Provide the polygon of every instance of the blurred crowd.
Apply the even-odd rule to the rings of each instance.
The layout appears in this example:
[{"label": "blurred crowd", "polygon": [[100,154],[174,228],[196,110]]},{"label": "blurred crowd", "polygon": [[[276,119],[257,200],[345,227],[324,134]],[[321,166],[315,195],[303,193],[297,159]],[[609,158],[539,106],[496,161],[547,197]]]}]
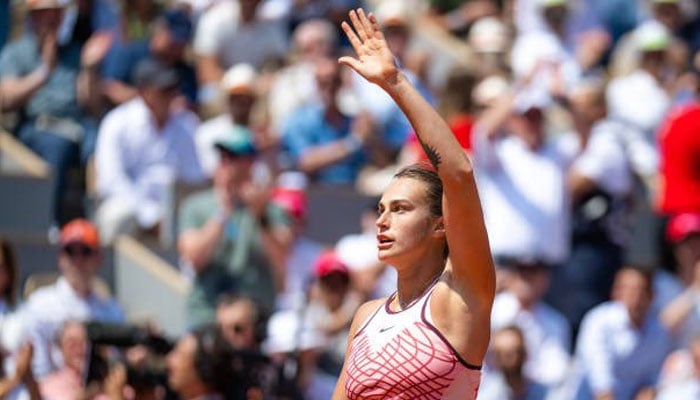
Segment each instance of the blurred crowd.
[{"label": "blurred crowd", "polygon": [[[392,294],[396,273],[376,259],[376,199],[398,168],[428,159],[404,115],[387,95],[337,63],[338,57],[352,52],[339,27],[350,9],[361,6],[373,10],[399,66],[447,121],[473,163],[497,274],[491,345],[483,366],[479,399],[592,399],[601,400],[700,399],[700,1],[687,0],[189,0],[0,0],[0,122],[10,133],[49,164],[52,174],[50,239],[59,249],[57,278],[19,294],[18,267],[11,242],[0,240],[0,311],[3,365],[0,397],[40,399],[329,399],[342,366],[351,316],[363,301]],[[105,249],[123,234],[156,244],[172,227],[180,271],[192,284],[187,300],[188,331],[174,343],[151,324],[133,325],[97,275]],[[309,192],[321,187],[352,191],[366,201],[357,226],[335,243],[321,242],[308,237]],[[461,49],[457,57],[449,45],[426,47],[421,35],[432,35]],[[640,257],[640,238],[652,238],[654,257]],[[448,71],[436,68],[437,58],[453,60]]]}]

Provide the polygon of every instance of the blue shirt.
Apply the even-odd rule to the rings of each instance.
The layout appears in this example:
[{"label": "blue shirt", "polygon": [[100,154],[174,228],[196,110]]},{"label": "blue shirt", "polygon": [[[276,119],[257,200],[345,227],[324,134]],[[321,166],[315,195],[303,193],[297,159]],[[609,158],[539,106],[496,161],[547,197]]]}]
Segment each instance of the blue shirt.
[{"label": "blue shirt", "polygon": [[[351,117],[344,116],[339,128],[332,125],[325,120],[323,107],[316,105],[311,105],[300,108],[290,116],[283,128],[282,133],[283,147],[296,165],[307,150],[331,143],[349,136],[351,127]],[[347,157],[312,174],[310,178],[317,183],[332,184],[353,184],[366,158],[364,152],[360,150]]]},{"label": "blue shirt", "polygon": [[[111,79],[116,80],[128,85],[133,86],[133,72],[140,61],[153,56],[150,50],[150,38],[138,40],[127,44],[113,46],[103,63],[103,69],[102,74],[105,79]],[[181,92],[188,100],[192,104],[196,104],[197,96],[197,82],[194,68],[183,62],[178,62],[174,66],[180,77],[180,83],[179,87]]]}]

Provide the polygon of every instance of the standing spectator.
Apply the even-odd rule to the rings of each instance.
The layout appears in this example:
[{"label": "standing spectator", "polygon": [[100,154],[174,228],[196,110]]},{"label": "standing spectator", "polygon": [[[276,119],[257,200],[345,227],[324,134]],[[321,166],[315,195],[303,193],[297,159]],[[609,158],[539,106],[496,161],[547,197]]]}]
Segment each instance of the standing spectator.
[{"label": "standing spectator", "polygon": [[507,268],[512,271],[503,291],[495,296],[491,320],[492,331],[495,332],[507,326],[517,326],[522,332],[528,356],[523,372],[528,379],[551,388],[555,388],[563,383],[569,370],[570,357],[569,352],[571,333],[567,322],[563,315],[543,302],[543,298],[550,285],[550,273],[548,265],[536,260],[521,259],[497,260],[501,268]]},{"label": "standing spectator", "polygon": [[185,200],[179,212],[179,222],[178,251],[183,260],[192,267],[196,274],[187,302],[188,321],[191,327],[213,321],[216,303],[220,295],[227,292],[247,294],[271,311],[274,307],[275,295],[282,286],[282,270],[292,238],[287,217],[281,209],[269,203],[268,190],[252,180],[251,169],[255,160],[256,150],[249,137],[234,130],[226,139],[215,143],[221,159],[214,173],[212,189],[196,193]]},{"label": "standing spectator", "polygon": [[60,354],[55,346],[55,339],[60,329],[67,320],[85,321],[90,320],[109,322],[122,322],[124,317],[118,304],[112,298],[104,298],[93,290],[93,282],[102,262],[102,254],[100,250],[100,239],[96,227],[86,220],[78,219],[70,222],[61,229],[59,243],[60,247],[58,264],[61,275],[55,284],[40,288],[31,294],[21,310],[26,332],[33,342],[34,350],[33,371],[39,377],[43,377],[49,373],[61,368],[64,364]]},{"label": "standing spectator", "polygon": [[652,399],[662,363],[671,348],[670,336],[655,315],[649,312],[652,299],[652,273],[634,267],[624,267],[617,272],[612,294],[612,300],[595,307],[584,317],[577,343],[576,355],[583,374],[582,384],[577,394],[577,399],[605,398],[616,399]]},{"label": "standing spectator", "polygon": [[506,326],[496,330],[493,334],[489,351],[493,364],[494,369],[485,373],[477,396],[477,400],[513,400],[517,399],[536,400],[543,400],[547,398],[548,391],[547,387],[529,378],[524,372],[524,366],[529,358],[524,334],[521,329],[515,326]]},{"label": "standing spectator", "polygon": [[97,131],[96,123],[93,117],[101,111],[98,86],[98,66],[111,44],[111,36],[107,34],[96,34],[84,46],[74,41],[61,45],[58,40],[58,31],[62,20],[65,3],[61,0],[32,0],[26,2],[29,15],[30,28],[23,37],[7,45],[0,54],[0,91],[2,95],[0,111],[18,111],[21,117],[17,129],[17,135],[28,147],[48,162],[54,174],[52,196],[52,217],[54,225],[65,222],[66,217],[62,211],[62,203],[68,170],[75,164],[84,165],[94,150]]},{"label": "standing spectator", "polygon": [[261,0],[241,0],[237,2],[224,2],[214,6],[200,18],[194,41],[194,48],[197,58],[196,65],[198,77],[203,90],[200,94],[200,101],[206,103],[212,100],[216,92],[215,88],[226,70],[239,63],[248,63],[259,69],[268,62],[282,59],[286,53],[288,40],[283,29],[271,21],[262,20],[257,13]]},{"label": "standing spectator", "polygon": [[327,59],[317,64],[316,73],[316,80],[322,103],[302,107],[294,112],[286,122],[282,138],[292,166],[308,175],[313,183],[330,184],[353,184],[366,158],[363,146],[373,131],[370,115],[364,113],[352,118],[340,111],[336,98],[341,85],[341,68],[335,60]]},{"label": "standing spectator", "polygon": [[116,46],[108,55],[105,61],[103,71],[103,91],[112,104],[120,105],[138,96],[138,90],[134,83],[136,66],[143,60],[149,58],[157,60],[163,64],[173,68],[178,72],[180,80],[178,85],[180,92],[186,99],[189,106],[195,108],[197,101],[197,84],[195,70],[185,59],[185,53],[192,36],[192,23],[189,16],[182,11],[175,10],[164,13],[154,21],[151,35],[145,38]]},{"label": "standing spectator", "polygon": [[110,111],[101,124],[96,156],[97,190],[101,201],[96,214],[96,219],[105,243],[111,243],[119,234],[135,232],[139,229],[156,230],[165,213],[166,198],[171,185],[178,181],[193,183],[200,182],[204,178],[196,152],[193,136],[198,124],[197,116],[186,110],[173,109],[173,100],[177,97],[179,76],[176,70],[152,59],[145,59],[138,65],[135,75],[140,96]]}]

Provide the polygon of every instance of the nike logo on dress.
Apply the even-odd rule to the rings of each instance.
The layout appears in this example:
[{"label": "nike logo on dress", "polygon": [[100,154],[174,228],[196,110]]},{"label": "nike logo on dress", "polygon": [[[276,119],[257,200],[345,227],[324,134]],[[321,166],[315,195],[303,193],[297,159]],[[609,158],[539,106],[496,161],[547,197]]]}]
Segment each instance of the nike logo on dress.
[{"label": "nike logo on dress", "polygon": [[391,329],[395,327],[393,326],[388,326],[390,327],[382,328],[378,331],[380,332],[378,333],[382,333]]}]

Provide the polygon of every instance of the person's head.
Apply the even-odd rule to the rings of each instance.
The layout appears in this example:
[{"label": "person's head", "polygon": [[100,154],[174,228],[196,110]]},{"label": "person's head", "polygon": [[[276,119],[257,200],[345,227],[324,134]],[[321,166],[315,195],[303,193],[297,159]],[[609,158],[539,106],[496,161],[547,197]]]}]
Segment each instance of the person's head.
[{"label": "person's head", "polygon": [[379,260],[396,266],[404,260],[409,261],[417,256],[422,257],[427,252],[440,252],[445,259],[448,253],[442,210],[442,198],[443,188],[441,180],[435,171],[425,165],[418,164],[406,167],[397,172],[381,197],[378,207],[378,216],[376,221],[379,256]]},{"label": "person's head", "polygon": [[402,0],[384,0],[379,5],[375,13],[377,20],[380,25],[390,51],[400,59],[404,57],[406,51],[411,37],[411,28],[410,30],[411,17],[408,3]]},{"label": "person's head", "polygon": [[260,4],[261,0],[239,0],[240,10],[240,20],[244,23],[249,23],[255,20],[257,12],[258,5]]},{"label": "person's head", "polygon": [[605,86],[600,82],[596,81],[585,81],[575,85],[568,94],[567,99],[569,103],[573,120],[578,125],[592,126],[596,122],[605,117],[606,113]]},{"label": "person's head", "polygon": [[650,308],[653,296],[653,272],[649,270],[634,266],[624,266],[616,274],[613,285],[611,298],[615,301],[622,303],[627,309],[632,323],[636,326],[641,326],[645,319]]},{"label": "person's head", "polygon": [[505,289],[514,294],[521,304],[526,308],[530,308],[540,301],[544,296],[549,287],[550,281],[550,267],[545,263],[537,259],[517,258],[510,258],[496,261],[500,268],[505,268],[509,270],[510,274]]},{"label": "person's head", "polygon": [[92,281],[98,270],[102,262],[102,258],[100,250],[100,241],[99,234],[95,226],[90,222],[84,219],[76,219],[71,221],[62,228],[60,232],[59,243],[60,248],[59,255],[59,268],[62,274],[75,290],[84,291],[89,291],[92,285]]},{"label": "person's head", "polygon": [[475,86],[471,94],[473,109],[475,114],[480,114],[497,104],[510,90],[508,82],[505,78],[499,75],[490,75],[479,81]]},{"label": "person's head", "polygon": [[236,124],[247,126],[249,124],[252,110],[257,96],[255,87],[258,75],[254,67],[249,64],[241,63],[230,68],[224,75],[221,81],[221,89],[227,94],[229,115]]},{"label": "person's head", "polygon": [[214,186],[221,188],[235,188],[240,186],[251,179],[251,170],[257,154],[257,150],[252,141],[252,135],[249,130],[240,126],[236,126],[226,136],[215,143],[215,146],[219,153],[219,161],[214,173]]},{"label": "person's head", "polygon": [[337,32],[334,26],[328,21],[324,19],[310,19],[297,26],[293,34],[293,43],[296,52],[302,60],[314,61],[331,57],[334,52],[337,45]]},{"label": "person's head", "polygon": [[29,13],[30,23],[35,34],[40,40],[50,34],[56,34],[60,27],[63,19],[64,11],[69,2],[65,0],[26,0],[25,6]]},{"label": "person's head", "polygon": [[637,28],[633,33],[638,55],[640,67],[658,79],[660,80],[664,69],[668,63],[668,49],[671,43],[671,36],[667,28],[657,21],[652,20],[644,23]]},{"label": "person's head", "polygon": [[14,306],[17,298],[17,290],[18,268],[14,248],[8,240],[0,238],[0,295],[5,302],[10,306]]},{"label": "person's head", "polygon": [[207,325],[187,334],[178,340],[173,350],[167,355],[166,362],[169,387],[184,400],[194,399],[207,394],[217,394],[224,395],[227,391],[228,381],[233,379],[233,367],[232,350],[217,327],[212,325]]},{"label": "person's head", "polygon": [[695,265],[700,263],[700,213],[682,213],[673,216],[669,219],[666,228],[666,239],[671,244],[673,253],[676,263],[677,273],[682,282],[687,286],[692,282],[695,271]]},{"label": "person's head", "polygon": [[88,340],[86,327],[81,321],[73,320],[69,320],[62,325],[57,335],[58,344],[64,363],[65,367],[74,371],[79,375],[82,375],[86,366],[88,346]]},{"label": "person's head", "polygon": [[526,99],[516,103],[514,111],[508,121],[508,128],[512,133],[523,140],[527,144],[530,149],[537,149],[543,144],[545,136],[545,122],[544,105],[534,100]]},{"label": "person's head", "polygon": [[235,349],[254,350],[258,348],[265,338],[266,334],[265,329],[267,318],[266,312],[260,308],[252,298],[244,295],[225,295],[219,300],[216,311],[216,322],[220,328],[224,339]]},{"label": "person's head", "polygon": [[495,17],[490,16],[481,18],[474,22],[469,31],[468,42],[474,53],[476,64],[474,72],[481,77],[491,74],[506,70],[506,54],[511,42],[510,34],[505,24]]},{"label": "person's head", "polygon": [[651,0],[651,10],[654,19],[658,21],[671,31],[677,31],[682,27],[684,20],[681,7],[680,0]]},{"label": "person's head", "polygon": [[152,53],[162,61],[172,64],[183,59],[185,52],[187,46],[192,37],[193,28],[189,15],[182,11],[178,10],[173,10],[165,13],[156,20],[154,26],[150,41],[150,49]]},{"label": "person's head", "polygon": [[458,114],[473,113],[472,94],[476,85],[476,77],[469,69],[458,67],[451,70],[448,74],[441,100],[441,108],[447,116]]},{"label": "person's head", "polygon": [[319,96],[324,107],[327,108],[336,108],[336,97],[341,87],[342,83],[341,72],[339,64],[335,60],[328,58],[316,62],[315,74],[315,78],[318,90]]},{"label": "person's head", "polygon": [[507,377],[515,377],[522,376],[523,366],[527,358],[527,354],[524,337],[522,331],[517,326],[508,326],[497,330],[492,334],[490,349],[496,369],[500,371]]},{"label": "person's head", "polygon": [[539,0],[540,4],[540,9],[545,22],[553,31],[560,34],[563,33],[566,27],[567,18],[569,14],[568,4],[568,0]]},{"label": "person's head", "polygon": [[341,307],[350,287],[350,277],[348,268],[340,259],[334,251],[325,251],[319,255],[314,265],[314,275],[318,281],[321,298],[324,303],[330,310],[335,311]]},{"label": "person's head", "polygon": [[160,61],[151,58],[140,61],[137,65],[134,72],[134,82],[142,99],[159,125],[164,125],[170,114],[171,103],[179,94],[178,83],[179,85],[179,73],[172,67],[167,65]]}]

